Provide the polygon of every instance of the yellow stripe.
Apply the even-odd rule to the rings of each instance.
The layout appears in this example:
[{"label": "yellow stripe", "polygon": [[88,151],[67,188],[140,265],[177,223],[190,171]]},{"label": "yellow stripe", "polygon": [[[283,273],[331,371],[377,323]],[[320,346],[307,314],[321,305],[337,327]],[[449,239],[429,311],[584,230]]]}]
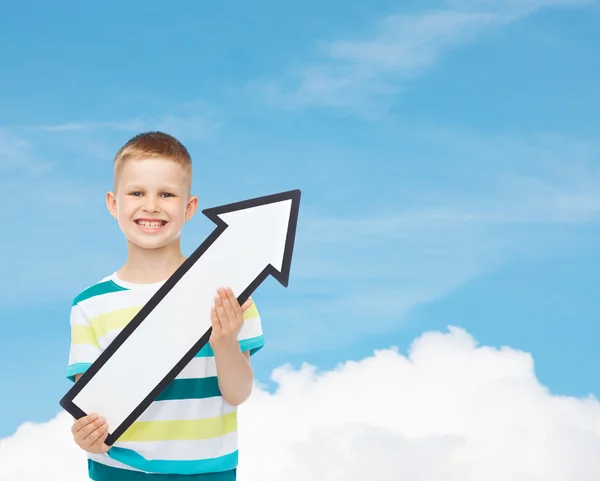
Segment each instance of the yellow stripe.
[{"label": "yellow stripe", "polygon": [[244,313],[243,317],[245,320],[255,318],[259,316],[259,314],[255,304],[253,303]]},{"label": "yellow stripe", "polygon": [[79,324],[75,324],[71,326],[71,330],[72,344],[89,344],[99,348],[99,346],[93,331],[89,326]]},{"label": "yellow stripe", "polygon": [[97,337],[100,338],[112,331],[125,327],[142,308],[142,306],[134,306],[106,313],[90,319],[90,323]]},{"label": "yellow stripe", "polygon": [[[90,324],[97,339],[101,338],[112,331],[124,328],[135,316],[140,311],[143,306],[134,306],[106,313],[90,319]],[[259,314],[255,304],[252,304],[244,313],[244,320],[247,320],[257,318]]]},{"label": "yellow stripe", "polygon": [[154,421],[142,421],[133,423],[123,434],[119,439],[120,442],[143,441],[193,440],[205,439],[219,437],[234,431],[237,429],[237,413],[234,411],[230,413],[219,417],[196,420],[176,420]]}]

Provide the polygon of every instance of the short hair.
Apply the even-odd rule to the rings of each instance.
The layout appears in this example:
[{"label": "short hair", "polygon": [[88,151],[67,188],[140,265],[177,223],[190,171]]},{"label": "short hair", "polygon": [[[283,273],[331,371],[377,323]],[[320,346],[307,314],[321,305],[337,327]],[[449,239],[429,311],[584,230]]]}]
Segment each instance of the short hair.
[{"label": "short hair", "polygon": [[181,142],[171,135],[160,131],[150,131],[138,134],[126,142],[119,150],[115,156],[113,163],[114,167],[115,189],[118,175],[121,171],[126,161],[133,160],[138,160],[144,158],[164,158],[175,162],[181,165],[189,177],[191,185],[192,167],[192,162],[191,157],[187,149]]}]

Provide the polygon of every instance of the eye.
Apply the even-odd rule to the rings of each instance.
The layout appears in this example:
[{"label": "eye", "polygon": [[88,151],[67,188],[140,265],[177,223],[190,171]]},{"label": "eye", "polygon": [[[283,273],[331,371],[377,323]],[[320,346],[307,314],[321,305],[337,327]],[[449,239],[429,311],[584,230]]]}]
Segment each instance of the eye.
[{"label": "eye", "polygon": [[165,193],[167,192],[160,194],[167,197],[174,197],[174,195],[170,193]]},{"label": "eye", "polygon": [[137,191],[135,192],[130,193],[130,195],[134,196],[138,196],[142,195],[142,193]]}]

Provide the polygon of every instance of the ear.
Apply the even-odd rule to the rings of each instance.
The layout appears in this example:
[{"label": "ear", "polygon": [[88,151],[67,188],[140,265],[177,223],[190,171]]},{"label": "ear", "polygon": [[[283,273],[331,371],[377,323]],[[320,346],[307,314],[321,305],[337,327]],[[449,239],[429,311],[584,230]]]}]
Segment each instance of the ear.
[{"label": "ear", "polygon": [[112,216],[116,219],[118,219],[117,203],[115,194],[112,192],[107,192],[106,197],[106,204],[108,209]]},{"label": "ear", "polygon": [[188,201],[187,206],[186,204],[185,219],[186,222],[190,220],[194,215],[197,209],[198,201],[198,200],[197,196],[192,196]]}]

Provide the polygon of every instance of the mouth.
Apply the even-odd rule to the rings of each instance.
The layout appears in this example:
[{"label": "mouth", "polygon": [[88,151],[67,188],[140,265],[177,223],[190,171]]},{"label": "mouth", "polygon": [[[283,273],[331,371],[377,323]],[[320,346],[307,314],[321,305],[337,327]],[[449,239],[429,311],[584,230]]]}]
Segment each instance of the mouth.
[{"label": "mouth", "polygon": [[142,231],[150,233],[154,233],[160,231],[168,222],[164,220],[144,219],[136,219],[134,221]]}]

